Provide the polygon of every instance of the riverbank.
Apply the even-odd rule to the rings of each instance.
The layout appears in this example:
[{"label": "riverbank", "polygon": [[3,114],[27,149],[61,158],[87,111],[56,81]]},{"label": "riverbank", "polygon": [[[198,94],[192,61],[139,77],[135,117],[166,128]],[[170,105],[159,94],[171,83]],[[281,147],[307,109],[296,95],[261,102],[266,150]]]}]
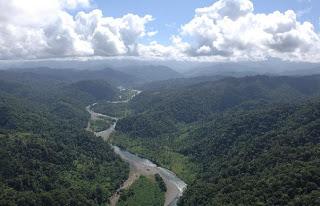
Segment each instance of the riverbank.
[{"label": "riverbank", "polygon": [[[167,188],[167,192],[165,194],[165,206],[172,205],[176,205],[177,200],[181,197],[187,185],[172,172],[164,168],[159,167],[147,159],[141,158],[127,151],[123,150],[116,146],[112,146],[116,154],[117,154],[125,161],[130,164],[130,171],[129,178],[125,182],[110,199],[111,206],[115,206],[118,201],[120,196],[119,194],[119,190],[128,188],[132,185],[134,181],[138,179],[140,175],[147,176],[158,174],[162,177],[165,183]],[[91,108],[97,103],[87,106],[86,109],[90,114],[90,119],[93,120],[99,117],[108,117],[116,122],[109,128],[101,132],[95,133],[95,135],[102,138],[106,141],[108,141],[110,136],[115,129],[118,118],[109,116],[94,112]],[[90,120],[88,124],[87,130],[90,131]],[[112,102],[115,104],[119,103],[123,103],[125,101],[121,101],[117,102]]]}]

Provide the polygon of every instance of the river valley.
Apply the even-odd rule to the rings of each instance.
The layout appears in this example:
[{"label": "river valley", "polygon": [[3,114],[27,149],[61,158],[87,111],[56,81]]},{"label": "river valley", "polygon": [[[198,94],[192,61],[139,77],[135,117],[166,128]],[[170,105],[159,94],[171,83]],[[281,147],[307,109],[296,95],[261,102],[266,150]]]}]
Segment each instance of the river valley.
[{"label": "river valley", "polygon": [[[139,157],[138,155],[133,154],[114,145],[110,145],[114,148],[115,153],[119,155],[123,161],[127,162],[130,166],[130,172],[128,178],[118,190],[110,199],[111,206],[115,206],[118,201],[120,196],[119,192],[120,190],[129,188],[141,175],[148,176],[158,174],[162,177],[166,185],[167,189],[165,196],[165,206],[173,206],[177,205],[177,202],[182,195],[187,186],[187,184],[172,172],[164,168],[158,166],[147,159]],[[96,136],[100,137],[107,141],[114,130],[115,132],[116,124],[119,118],[109,116],[102,114],[94,112],[92,108],[96,103],[86,107],[86,110],[89,112],[91,116],[90,120],[96,120],[100,118],[109,118],[115,122],[107,129],[103,131],[98,132],[94,132]],[[128,102],[128,100],[124,101],[109,102],[115,104],[119,103]],[[89,120],[87,130],[91,131],[90,130],[90,122]]]}]

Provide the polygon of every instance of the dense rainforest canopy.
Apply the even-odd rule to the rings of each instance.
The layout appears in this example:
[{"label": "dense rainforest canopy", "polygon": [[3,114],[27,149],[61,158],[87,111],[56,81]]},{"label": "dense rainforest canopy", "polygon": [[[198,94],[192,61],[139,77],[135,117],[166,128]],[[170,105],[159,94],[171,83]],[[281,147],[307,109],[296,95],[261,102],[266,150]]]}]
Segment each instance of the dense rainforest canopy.
[{"label": "dense rainforest canopy", "polygon": [[106,142],[83,129],[87,126],[89,116],[84,107],[101,99],[114,99],[117,90],[102,80],[75,81],[71,83],[48,75],[33,73],[7,72],[1,72],[0,79],[0,197],[0,205],[19,205],[23,206],[34,205],[105,205],[110,197],[127,177],[129,169],[126,163],[122,162],[114,153]]},{"label": "dense rainforest canopy", "polygon": [[173,170],[188,181],[188,189],[178,205],[320,205],[320,76],[292,77],[279,77],[255,76],[253,77],[220,79],[192,84],[178,82],[176,89],[164,87],[161,83],[153,84],[151,88],[142,93],[131,102],[131,115],[119,121],[117,127],[118,133],[113,139],[118,144],[142,155],[146,156]]},{"label": "dense rainforest canopy", "polygon": [[[126,94],[119,94],[116,86],[129,80],[121,80],[120,74],[107,70],[95,72],[65,70],[60,74],[47,70],[36,69],[24,71],[0,71],[0,82],[0,205],[106,205],[110,196],[128,176],[129,166],[121,161],[107,144],[84,129],[88,124],[89,115],[85,110],[86,106],[95,102],[99,102],[93,109],[99,112],[123,118],[117,124],[117,132],[112,138],[113,143],[146,157],[171,170],[188,183],[188,187],[178,205],[320,205],[320,76],[283,77],[256,76],[239,78],[209,77],[169,80],[147,84],[140,86],[144,91],[128,103],[110,104],[110,100],[126,100]],[[142,188],[154,187],[148,181],[136,184],[135,193],[123,203],[137,198],[142,201],[143,195]],[[156,179],[160,186],[155,191],[165,192],[164,183]],[[99,79],[105,72],[112,76]],[[97,123],[97,130],[105,128]]]}]

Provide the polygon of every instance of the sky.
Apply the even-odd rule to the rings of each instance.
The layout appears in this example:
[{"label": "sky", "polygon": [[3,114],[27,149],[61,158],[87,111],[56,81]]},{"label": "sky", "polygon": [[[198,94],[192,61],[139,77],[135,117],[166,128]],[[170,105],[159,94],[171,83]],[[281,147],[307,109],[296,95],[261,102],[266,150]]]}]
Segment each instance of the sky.
[{"label": "sky", "polygon": [[134,57],[149,59],[208,61],[216,62],[225,61],[257,61],[275,58],[287,61],[320,62],[320,2],[315,0],[163,0],[49,0],[0,0],[0,61],[27,60],[32,60],[52,58],[94,57],[121,57],[125,58]]},{"label": "sky", "polygon": [[[155,19],[148,27],[159,31],[157,35],[154,39],[161,43],[166,44],[170,43],[170,36],[174,33],[178,33],[181,25],[191,20],[194,15],[194,9],[208,6],[217,1],[209,0],[140,0],[133,3],[133,0],[95,0],[95,6],[103,11],[105,15],[119,17],[129,13],[133,13],[143,15],[151,14]],[[302,21],[311,21],[319,32],[320,20],[320,0],[253,0],[255,13],[270,13],[278,10],[283,12],[290,9],[296,11],[299,15],[298,19]]]}]

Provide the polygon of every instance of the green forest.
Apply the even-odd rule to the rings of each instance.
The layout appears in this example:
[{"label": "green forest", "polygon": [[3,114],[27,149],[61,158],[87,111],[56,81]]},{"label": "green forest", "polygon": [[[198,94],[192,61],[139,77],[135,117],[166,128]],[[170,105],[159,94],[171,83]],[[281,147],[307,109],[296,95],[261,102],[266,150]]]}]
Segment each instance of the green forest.
[{"label": "green forest", "polygon": [[118,205],[121,206],[160,206],[164,205],[164,194],[166,189],[162,179],[159,175],[154,176],[156,177],[150,177],[140,176],[138,180],[128,189],[122,191]]},{"label": "green forest", "polygon": [[87,125],[89,115],[85,110],[86,106],[101,99],[107,99],[112,100],[116,95],[117,90],[102,80],[94,80],[69,82],[49,76],[32,73],[25,73],[6,71],[0,74],[0,166],[0,205],[19,205],[23,206],[54,205],[108,205],[108,199],[119,187],[122,182],[126,180],[129,170],[128,165],[122,161],[114,153],[110,146],[101,139],[84,130]]},{"label": "green forest", "polygon": [[320,206],[320,0],[0,0],[0,206]]},{"label": "green forest", "polygon": [[116,103],[118,104],[111,103],[107,101],[99,101],[98,104],[94,105],[93,110],[96,112],[100,113],[113,117],[122,118],[128,116],[130,113],[131,112],[129,106],[128,108],[128,103]]},{"label": "green forest", "polygon": [[[98,102],[93,108],[97,112],[121,118],[116,125],[116,131],[111,138],[112,143],[148,159],[174,172],[189,185],[177,205],[209,205],[306,205],[315,206],[320,204],[320,76],[255,76],[238,78],[222,77],[183,79],[151,83],[138,86],[144,91],[130,101],[115,104],[110,102],[124,100],[130,90],[119,90],[117,82],[123,81],[112,75],[113,80],[93,78],[102,74],[100,70],[98,74],[72,71],[64,71],[63,75],[55,75],[46,70],[42,71],[0,71],[0,205],[108,205],[108,199],[128,177],[130,167],[118,157],[107,143],[85,130],[90,116],[85,110],[85,106]],[[162,205],[164,201],[164,194],[167,188],[160,176],[142,177],[127,190],[121,192],[119,205]],[[101,131],[111,124],[102,121],[91,122],[93,131]]]},{"label": "green forest", "polygon": [[219,79],[191,84],[178,82],[176,89],[163,87],[160,83],[152,85],[133,100],[129,105],[132,111],[131,115],[119,121],[116,128],[118,132],[113,136],[112,142],[150,159],[174,171],[188,183],[188,187],[178,205],[320,205],[320,198],[320,76],[292,77],[280,77],[254,76],[252,77]]}]

